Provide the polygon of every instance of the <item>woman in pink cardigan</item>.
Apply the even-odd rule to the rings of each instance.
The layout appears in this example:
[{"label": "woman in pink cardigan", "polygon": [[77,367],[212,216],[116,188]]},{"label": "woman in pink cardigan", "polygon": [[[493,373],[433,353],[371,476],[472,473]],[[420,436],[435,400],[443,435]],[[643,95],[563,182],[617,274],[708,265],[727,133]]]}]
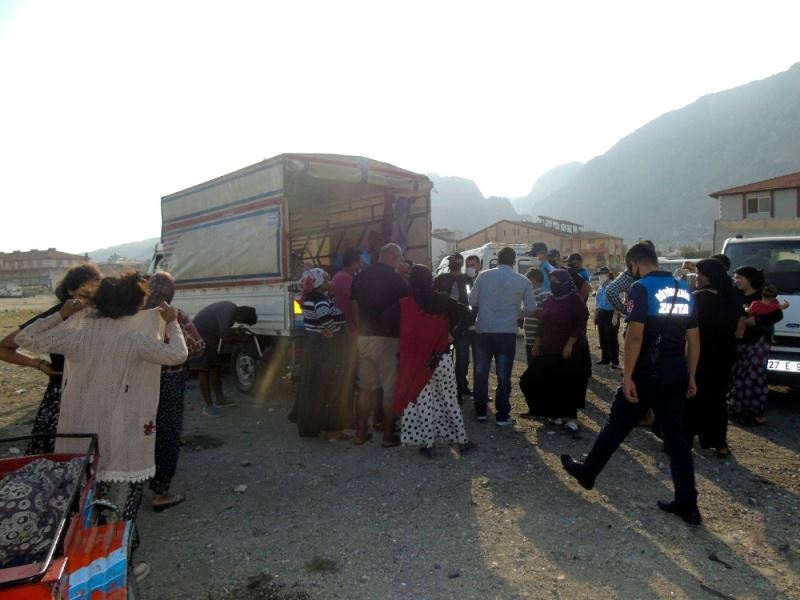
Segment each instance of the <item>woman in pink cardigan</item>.
[{"label": "woman in pink cardigan", "polygon": [[[142,310],[148,291],[146,283],[137,272],[103,279],[93,297],[94,308],[87,308],[79,298],[66,302],[59,312],[34,322],[20,332],[14,339],[19,346],[38,353],[54,352],[66,357],[58,433],[97,433],[99,441],[98,497],[102,497],[119,507],[125,520],[135,520],[142,497],[143,483],[154,475],[155,422],[158,402],[161,365],[180,365],[187,360],[187,349],[182,331],[176,320],[176,310],[164,302],[156,309]],[[58,439],[56,452],[81,452],[81,440]]]}]

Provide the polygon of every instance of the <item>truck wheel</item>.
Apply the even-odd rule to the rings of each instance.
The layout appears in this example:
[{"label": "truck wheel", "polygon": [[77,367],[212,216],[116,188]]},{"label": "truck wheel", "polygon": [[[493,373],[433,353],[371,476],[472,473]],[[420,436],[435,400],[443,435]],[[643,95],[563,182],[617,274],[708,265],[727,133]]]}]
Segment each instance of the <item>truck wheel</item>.
[{"label": "truck wheel", "polygon": [[258,379],[259,367],[260,362],[255,349],[250,345],[238,345],[233,352],[231,360],[231,369],[233,373],[237,389],[241,392],[247,394],[252,394],[255,390]]}]

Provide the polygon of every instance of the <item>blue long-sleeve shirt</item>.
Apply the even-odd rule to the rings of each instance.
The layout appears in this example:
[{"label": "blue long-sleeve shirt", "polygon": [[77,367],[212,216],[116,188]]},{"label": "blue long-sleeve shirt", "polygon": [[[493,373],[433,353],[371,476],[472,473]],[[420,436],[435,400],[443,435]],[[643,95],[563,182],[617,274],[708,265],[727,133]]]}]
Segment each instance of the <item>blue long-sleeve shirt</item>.
[{"label": "blue long-sleeve shirt", "polygon": [[518,319],[523,316],[532,314],[536,306],[533,287],[529,280],[505,264],[480,273],[477,278],[469,295],[469,302],[473,309],[477,309],[476,333],[517,333]]},{"label": "blue long-sleeve shirt", "polygon": [[610,301],[606,292],[609,284],[609,282],[605,282],[607,283],[602,284],[597,293],[596,298],[596,310],[614,311],[615,309],[614,305]]}]

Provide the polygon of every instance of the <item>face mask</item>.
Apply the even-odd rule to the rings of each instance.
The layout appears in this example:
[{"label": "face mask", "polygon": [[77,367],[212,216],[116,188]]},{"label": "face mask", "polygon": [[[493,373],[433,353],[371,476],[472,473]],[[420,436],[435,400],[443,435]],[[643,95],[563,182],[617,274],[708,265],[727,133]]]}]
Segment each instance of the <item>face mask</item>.
[{"label": "face mask", "polygon": [[466,275],[472,278],[476,277],[476,269],[473,267],[467,267],[465,271],[466,271]]}]

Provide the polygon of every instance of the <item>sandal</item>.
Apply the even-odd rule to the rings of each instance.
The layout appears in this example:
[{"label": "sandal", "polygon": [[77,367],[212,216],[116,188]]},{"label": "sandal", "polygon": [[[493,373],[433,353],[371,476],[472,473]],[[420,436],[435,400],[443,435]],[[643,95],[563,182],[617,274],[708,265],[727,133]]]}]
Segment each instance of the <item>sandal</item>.
[{"label": "sandal", "polygon": [[368,433],[366,437],[362,438],[358,437],[353,438],[353,443],[356,445],[362,445],[370,441],[373,437],[371,433]]},{"label": "sandal", "polygon": [[716,457],[720,459],[726,459],[730,456],[730,452],[728,448],[724,447],[725,448],[717,448],[716,451]]},{"label": "sandal", "polygon": [[181,494],[175,494],[172,500],[170,501],[160,503],[156,504],[155,502],[152,506],[154,512],[162,512],[166,510],[176,506],[182,503],[186,500],[185,496]]}]

